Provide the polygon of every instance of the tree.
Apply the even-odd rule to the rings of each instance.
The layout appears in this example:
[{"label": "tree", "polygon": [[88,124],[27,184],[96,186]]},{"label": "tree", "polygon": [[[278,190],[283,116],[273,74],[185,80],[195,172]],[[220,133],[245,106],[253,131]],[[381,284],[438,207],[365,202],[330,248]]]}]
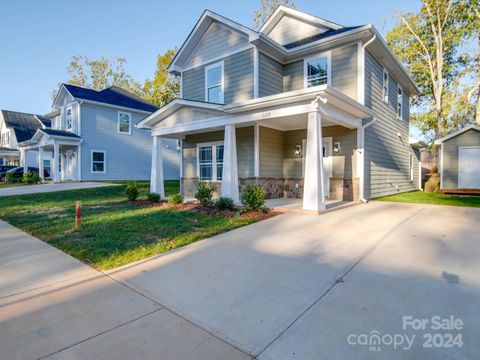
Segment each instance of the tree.
[{"label": "tree", "polygon": [[420,89],[422,94],[414,100],[415,110],[412,120],[424,133],[433,132],[433,138],[437,139],[443,136],[449,127],[449,121],[455,121],[455,117],[451,117],[452,104],[446,102],[446,98],[450,98],[455,91],[455,80],[458,80],[461,64],[458,51],[462,43],[463,30],[459,19],[461,8],[459,0],[423,0],[422,6],[417,15],[411,12],[398,15],[399,19],[392,30],[387,35],[387,41],[397,57],[407,66]]},{"label": "tree", "polygon": [[259,30],[278,6],[283,5],[291,8],[296,9],[296,6],[293,0],[260,0],[260,8],[254,12],[254,29]]},{"label": "tree", "polygon": [[143,88],[145,99],[160,107],[164,105],[179,96],[180,85],[178,80],[168,73],[167,69],[177,52],[176,47],[175,49],[166,51],[163,55],[157,55],[157,67],[153,81],[146,78]]}]

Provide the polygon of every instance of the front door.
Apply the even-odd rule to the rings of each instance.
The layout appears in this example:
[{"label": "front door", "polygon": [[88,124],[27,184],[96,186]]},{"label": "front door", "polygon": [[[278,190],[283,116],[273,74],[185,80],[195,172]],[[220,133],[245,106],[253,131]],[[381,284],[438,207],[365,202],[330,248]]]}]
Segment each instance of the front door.
[{"label": "front door", "polygon": [[[330,189],[330,179],[332,176],[332,165],[333,161],[332,157],[333,151],[333,142],[331,137],[322,138],[323,150],[323,177],[324,181],[325,197],[329,197]],[[305,166],[306,144],[306,139],[302,139],[302,176],[304,179],[305,173]]]},{"label": "front door", "polygon": [[458,188],[463,189],[480,189],[480,147],[459,147],[458,172]]},{"label": "front door", "polygon": [[69,151],[63,156],[65,156],[64,161],[64,168],[65,174],[64,179],[67,181],[73,181],[73,177],[74,153],[73,151]]}]

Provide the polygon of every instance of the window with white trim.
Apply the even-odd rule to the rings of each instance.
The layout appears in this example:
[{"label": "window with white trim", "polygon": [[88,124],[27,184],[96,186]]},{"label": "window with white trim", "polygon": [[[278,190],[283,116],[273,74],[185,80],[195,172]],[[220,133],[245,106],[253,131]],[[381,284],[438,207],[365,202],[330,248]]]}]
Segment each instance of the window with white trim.
[{"label": "window with white trim", "polygon": [[68,130],[72,130],[73,116],[72,107],[68,107],[66,110],[65,115],[65,129]]},{"label": "window with white trim", "polygon": [[305,87],[308,88],[321,85],[330,84],[330,53],[325,53],[314,57],[304,60],[304,69]]},{"label": "window with white trim", "polygon": [[0,142],[1,146],[9,147],[10,145],[10,134],[8,130],[7,131],[1,134]]},{"label": "window with white trim", "polygon": [[205,101],[213,103],[218,103],[222,104],[224,101],[224,73],[223,62],[213,64],[205,67]]},{"label": "window with white trim", "polygon": [[118,112],[118,127],[117,129],[119,133],[123,133],[130,134],[131,132],[131,114],[126,112],[120,112],[122,111]]},{"label": "window with white trim", "polygon": [[403,91],[401,87],[399,86],[397,86],[397,118],[402,119],[403,117]]},{"label": "window with white trim", "polygon": [[382,93],[383,101],[387,103],[388,103],[388,99],[389,81],[389,75],[386,69],[384,67],[383,71],[382,86]]},{"label": "window with white trim", "polygon": [[200,180],[215,181],[222,181],[223,165],[224,146],[222,142],[218,142],[219,143],[199,144],[197,146],[197,175]]},{"label": "window with white trim", "polygon": [[91,172],[94,173],[105,173],[106,171],[106,152],[104,151],[100,151],[92,150],[91,155]]}]

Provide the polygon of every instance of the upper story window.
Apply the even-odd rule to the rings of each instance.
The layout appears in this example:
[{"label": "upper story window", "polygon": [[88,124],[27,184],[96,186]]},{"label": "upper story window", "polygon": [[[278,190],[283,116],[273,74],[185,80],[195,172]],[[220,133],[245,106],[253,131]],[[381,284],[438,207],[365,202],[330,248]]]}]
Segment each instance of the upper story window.
[{"label": "upper story window", "polygon": [[308,88],[315,86],[330,84],[331,74],[331,59],[330,52],[326,52],[310,58],[304,60],[304,69],[305,87]]},{"label": "upper story window", "polygon": [[10,135],[9,131],[8,131],[1,134],[0,143],[3,146],[9,147],[10,145]]},{"label": "upper story window", "polygon": [[388,103],[388,98],[389,80],[389,75],[386,69],[383,69],[382,88],[382,97],[384,102]]},{"label": "upper story window", "polygon": [[130,134],[131,132],[131,114],[126,112],[118,112],[118,131],[119,133],[123,133]]},{"label": "upper story window", "polygon": [[402,119],[403,115],[403,91],[401,87],[399,85],[397,88],[397,117],[400,119]]},{"label": "upper story window", "polygon": [[197,144],[197,170],[198,176],[201,180],[218,181],[222,181],[223,163],[224,147],[223,142],[217,142],[215,143],[211,143]]},{"label": "upper story window", "polygon": [[65,129],[68,130],[72,130],[73,124],[73,114],[71,106],[66,109],[65,116]]},{"label": "upper story window", "polygon": [[213,64],[205,67],[205,101],[215,103],[224,103],[224,69],[223,62],[219,63]]}]

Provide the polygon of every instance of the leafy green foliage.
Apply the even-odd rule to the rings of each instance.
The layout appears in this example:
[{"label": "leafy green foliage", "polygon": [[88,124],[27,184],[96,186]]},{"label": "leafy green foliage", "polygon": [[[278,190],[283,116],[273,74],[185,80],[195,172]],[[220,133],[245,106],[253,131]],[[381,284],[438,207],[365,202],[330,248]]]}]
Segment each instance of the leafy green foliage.
[{"label": "leafy green foliage", "polygon": [[179,193],[173,195],[171,195],[168,200],[168,204],[173,205],[175,205],[182,204],[184,200],[183,196]]},{"label": "leafy green foliage", "polygon": [[235,207],[234,201],[232,198],[226,197],[221,197],[217,199],[215,203],[215,207],[220,210],[233,210]]},{"label": "leafy green foliage", "polygon": [[153,192],[149,192],[147,196],[147,199],[152,202],[159,202],[160,200],[160,195],[157,193]]},{"label": "leafy green foliage", "polygon": [[139,190],[136,182],[134,181],[129,181],[124,191],[126,195],[128,200],[133,201],[135,201],[139,196]]},{"label": "leafy green foliage", "polygon": [[38,174],[31,172],[24,172],[23,174],[22,181],[23,183],[30,184],[36,184],[40,182],[40,179]]},{"label": "leafy green foliage", "polygon": [[291,8],[296,9],[296,6],[293,0],[260,0],[260,8],[254,12],[254,29],[259,30],[276,9],[278,6],[283,5]]},{"label": "leafy green foliage", "polygon": [[215,191],[215,186],[212,182],[208,181],[196,181],[195,184],[197,188],[197,192],[195,194],[195,198],[199,201],[202,206],[212,206],[213,204],[212,198]]},{"label": "leafy green foliage", "polygon": [[265,201],[265,191],[262,186],[255,184],[246,186],[243,192],[242,203],[246,209],[250,210],[254,210],[256,211],[260,210],[264,207]]},{"label": "leafy green foliage", "polygon": [[[125,182],[118,182],[118,186],[18,196],[4,197],[0,202],[0,217],[11,224],[54,246],[80,260],[98,269],[110,269],[152,256],[176,248],[255,222],[255,219],[238,217],[234,218],[226,218],[162,207],[153,207],[138,206],[134,203],[124,201]],[[74,230],[75,214],[75,204],[76,200],[82,200],[82,227]],[[166,196],[179,193],[179,181],[165,181]],[[149,181],[138,181],[137,185],[142,197],[146,197],[149,191]]]},{"label": "leafy green foliage", "polygon": [[10,172],[7,172],[5,175],[5,181],[9,183],[14,183],[21,182],[21,178],[17,177],[14,173]]}]

